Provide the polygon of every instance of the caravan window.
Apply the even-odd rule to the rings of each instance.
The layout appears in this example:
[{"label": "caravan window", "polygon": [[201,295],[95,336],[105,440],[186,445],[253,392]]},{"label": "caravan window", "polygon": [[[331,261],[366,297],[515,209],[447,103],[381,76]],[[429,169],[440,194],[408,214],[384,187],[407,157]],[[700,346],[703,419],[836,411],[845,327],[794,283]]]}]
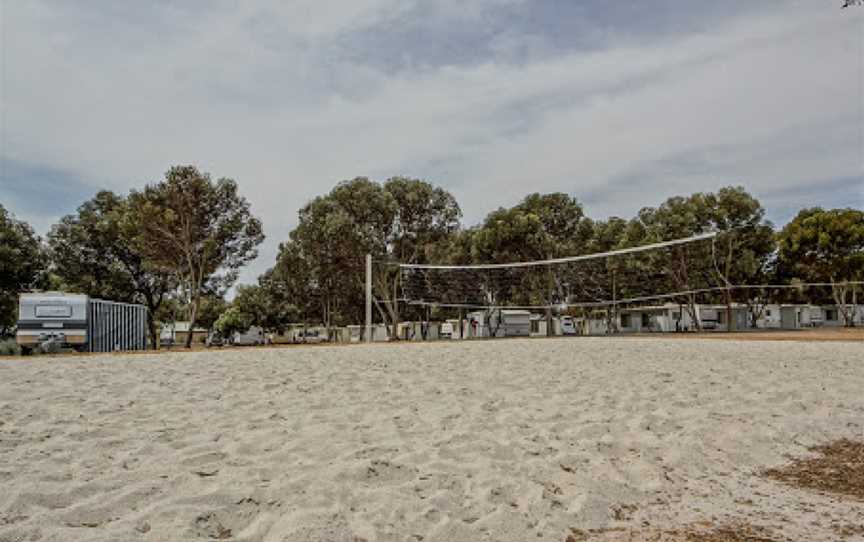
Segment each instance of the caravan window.
[{"label": "caravan window", "polygon": [[72,316],[72,310],[71,306],[65,305],[37,305],[35,308],[35,314],[37,318],[67,318]]}]

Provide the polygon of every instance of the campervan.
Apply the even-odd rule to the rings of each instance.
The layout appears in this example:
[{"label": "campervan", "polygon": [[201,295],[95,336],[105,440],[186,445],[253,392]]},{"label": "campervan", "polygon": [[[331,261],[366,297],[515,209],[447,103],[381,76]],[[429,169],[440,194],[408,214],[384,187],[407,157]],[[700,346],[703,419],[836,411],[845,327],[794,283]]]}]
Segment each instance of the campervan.
[{"label": "campervan", "polygon": [[46,292],[21,294],[19,298],[19,313],[17,325],[16,341],[25,353],[40,347],[44,349],[68,347],[81,351],[86,351],[88,339],[88,296],[80,294],[69,294],[58,292]]},{"label": "campervan", "polygon": [[78,351],[103,352],[119,350],[136,350],[146,348],[147,336],[147,309],[141,305],[113,302],[90,298],[86,295],[58,292],[20,293],[16,341],[25,354],[38,348],[44,351],[72,348]]}]

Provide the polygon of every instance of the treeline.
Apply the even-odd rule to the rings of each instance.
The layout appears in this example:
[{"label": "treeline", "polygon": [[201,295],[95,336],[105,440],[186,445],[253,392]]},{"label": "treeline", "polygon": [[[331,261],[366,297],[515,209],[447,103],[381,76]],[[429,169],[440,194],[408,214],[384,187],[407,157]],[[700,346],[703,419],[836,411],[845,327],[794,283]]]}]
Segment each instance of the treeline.
[{"label": "treeline", "polygon": [[[372,253],[376,320],[395,326],[400,320],[422,317],[425,309],[400,303],[402,280],[395,263],[505,263],[594,253],[685,237],[707,231],[721,231],[709,262],[669,259],[653,278],[657,291],[683,291],[709,283],[716,285],[818,282],[834,284],[820,294],[832,298],[848,323],[858,289],[848,283],[864,280],[864,214],[861,210],[805,208],[779,231],[767,220],[761,203],[741,187],[726,187],[714,192],[671,197],[657,207],[645,207],[633,218],[590,219],[578,199],[562,193],[530,194],[513,207],[494,210],[479,225],[464,227],[459,203],[450,193],[423,180],[395,177],[381,183],[363,177],[343,182],[299,209],[297,225],[280,245],[275,264],[252,285],[240,285],[231,304],[223,300],[244,265],[257,256],[257,247],[264,239],[261,221],[254,217],[235,180],[215,179],[191,166],[175,166],[162,179],[124,196],[103,190],[53,226],[43,242],[29,227],[0,206],[0,332],[7,335],[15,326],[17,293],[30,289],[70,290],[101,298],[142,303],[149,308],[151,341],[156,344],[156,321],[187,320],[226,331],[257,325],[276,331],[293,322],[322,323],[327,326],[361,323],[364,316],[364,257]],[[545,303],[550,300],[549,284],[520,284],[520,301]],[[755,302],[768,291],[723,291],[723,301]],[[615,287],[627,292],[626,279]]]},{"label": "treeline", "polygon": [[[243,324],[257,324],[272,329],[289,314],[292,321],[316,321],[329,326],[363,322],[364,302],[364,254],[372,253],[376,319],[394,327],[400,320],[424,318],[426,308],[400,303],[402,275],[387,262],[453,264],[508,263],[603,252],[687,237],[708,231],[720,232],[710,254],[676,251],[669,257],[651,260],[655,268],[645,269],[645,260],[636,263],[630,273],[618,273],[618,292],[645,292],[648,280],[651,292],[674,292],[708,287],[748,284],[832,283],[836,286],[808,291],[808,300],[833,301],[841,308],[841,316],[851,325],[857,289],[848,282],[864,280],[864,211],[849,209],[806,208],[779,231],[766,219],[763,205],[742,187],[724,187],[715,192],[670,197],[657,207],[645,207],[633,218],[590,219],[578,199],[562,193],[530,194],[513,207],[494,210],[478,226],[462,227],[460,206],[451,194],[422,180],[395,177],[381,184],[362,177],[342,182],[328,194],[317,197],[300,210],[298,225],[280,247],[275,265],[260,277],[257,285],[239,286],[235,306]],[[561,292],[549,293],[568,277],[552,277],[553,287],[534,276],[520,282],[501,302],[543,305],[563,299]],[[756,309],[770,295],[785,300],[801,300],[800,292],[767,289],[737,290],[729,288],[718,293],[720,303],[746,302]],[[694,311],[695,295],[683,299]]]},{"label": "treeline", "polygon": [[16,299],[18,292],[30,289],[46,289],[72,291],[110,300],[141,303],[148,307],[150,344],[158,343],[156,321],[181,314],[189,320],[203,322],[212,316],[214,306],[221,306],[223,295],[234,283],[242,266],[257,256],[256,248],[264,239],[261,222],[251,214],[247,200],[239,195],[236,182],[226,178],[214,180],[189,165],[170,168],[163,180],[122,196],[109,191],[101,191],[80,206],[77,213],[63,217],[50,231],[44,244],[34,234],[31,228],[10,216],[6,210],[0,210],[0,274],[2,278],[0,325],[5,335],[16,322]]}]

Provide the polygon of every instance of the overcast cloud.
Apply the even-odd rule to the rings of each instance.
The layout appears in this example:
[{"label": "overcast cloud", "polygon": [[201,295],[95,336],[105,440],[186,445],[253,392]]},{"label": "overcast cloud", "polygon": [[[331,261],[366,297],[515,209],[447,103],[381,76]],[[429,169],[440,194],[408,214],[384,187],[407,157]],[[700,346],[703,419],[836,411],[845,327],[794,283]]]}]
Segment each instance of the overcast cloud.
[{"label": "overcast cloud", "polygon": [[268,240],[242,279],[248,282],[273,263],[278,242],[286,237],[302,204],[341,180],[363,175],[382,180],[393,175],[419,176],[453,191],[471,225],[497,206],[511,205],[530,191],[565,191],[585,202],[589,216],[630,215],[669,196],[741,183],[760,198],[774,220],[783,222],[802,205],[864,207],[862,52],[864,45],[864,8],[839,9],[840,0],[694,2],[690,1],[626,2],[558,0],[403,1],[395,0],[192,2],[89,2],[0,0],[0,202],[42,232],[100,188],[124,191],[159,179],[171,164],[195,164],[214,175],[234,177],[264,223]]}]

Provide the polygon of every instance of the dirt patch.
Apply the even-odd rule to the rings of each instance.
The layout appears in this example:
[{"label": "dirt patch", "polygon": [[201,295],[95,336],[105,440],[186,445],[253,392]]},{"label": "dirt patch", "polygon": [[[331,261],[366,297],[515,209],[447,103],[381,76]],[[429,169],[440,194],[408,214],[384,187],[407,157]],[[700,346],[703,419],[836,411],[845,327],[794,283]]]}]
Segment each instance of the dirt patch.
[{"label": "dirt patch", "polygon": [[804,489],[820,491],[849,496],[864,500],[864,442],[841,439],[831,443],[810,448],[810,451],[817,453],[818,457],[802,459],[794,459],[789,465],[764,471],[763,476]]},{"label": "dirt patch", "polygon": [[748,341],[788,341],[811,342],[849,342],[864,341],[864,327],[845,328],[841,327],[823,327],[818,328],[791,330],[752,330],[728,332],[718,331],[678,333],[632,333],[616,335],[620,337],[689,339],[706,339]]},{"label": "dirt patch", "polygon": [[615,542],[781,542],[789,540],[764,528],[747,524],[737,524],[721,526],[714,526],[707,524],[666,530],[658,529],[625,530],[621,528],[583,531],[574,528],[564,542],[598,542],[602,541]]},{"label": "dirt patch", "polygon": [[832,530],[841,538],[864,537],[864,525],[843,524],[845,525],[836,525],[832,526]]}]

